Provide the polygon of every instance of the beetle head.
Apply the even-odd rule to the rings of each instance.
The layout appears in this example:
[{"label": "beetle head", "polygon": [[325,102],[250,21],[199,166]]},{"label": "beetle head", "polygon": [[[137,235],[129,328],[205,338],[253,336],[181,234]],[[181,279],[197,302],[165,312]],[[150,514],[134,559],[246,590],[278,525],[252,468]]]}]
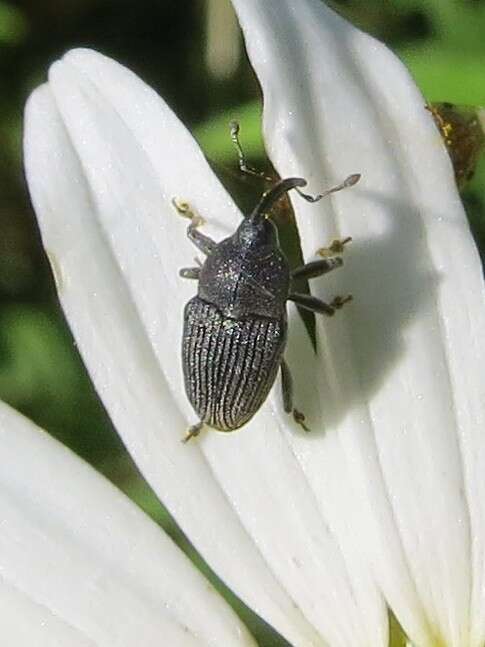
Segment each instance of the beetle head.
[{"label": "beetle head", "polygon": [[275,226],[267,217],[268,212],[281,196],[293,188],[304,186],[307,182],[301,178],[290,178],[281,180],[263,194],[259,202],[251,214],[246,217],[239,227],[236,233],[236,237],[239,245],[258,255],[266,254],[268,249],[273,249],[279,246],[277,231]]},{"label": "beetle head", "polygon": [[240,225],[236,233],[237,238],[239,245],[255,254],[263,253],[267,253],[268,249],[278,247],[278,236],[276,227],[268,218],[259,218],[255,220],[246,217]]}]

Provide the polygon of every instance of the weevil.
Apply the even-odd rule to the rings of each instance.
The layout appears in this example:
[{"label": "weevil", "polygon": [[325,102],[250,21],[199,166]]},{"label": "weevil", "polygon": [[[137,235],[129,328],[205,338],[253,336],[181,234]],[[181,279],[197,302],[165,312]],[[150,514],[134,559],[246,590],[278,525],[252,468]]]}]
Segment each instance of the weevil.
[{"label": "weevil", "polygon": [[[182,268],[180,272],[181,277],[198,280],[198,293],[185,305],[182,344],[182,362],[186,394],[200,421],[189,429],[184,442],[199,434],[204,425],[225,432],[234,431],[248,422],[265,401],[279,371],[281,369],[284,410],[306,429],[303,416],[292,404],[292,376],[283,356],[287,338],[287,300],[292,301],[304,309],[331,316],[352,297],[337,297],[329,304],[311,295],[292,291],[293,279],[318,277],[342,265],[342,258],[334,255],[349,239],[334,242],[325,258],[308,263],[291,271],[287,260],[279,245],[276,227],[267,217],[270,210],[283,195],[294,189],[307,201],[316,202],[328,194],[353,185],[361,178],[354,173],[341,184],[313,197],[300,191],[307,183],[303,178],[293,177],[280,180],[264,193],[254,210],[246,216],[233,234],[218,243],[203,234],[198,228],[204,221],[185,203],[173,202],[178,211],[191,219],[186,235],[207,258],[199,267]],[[238,149],[241,170],[255,174],[245,163],[237,135],[239,127],[232,125],[231,135]]]}]

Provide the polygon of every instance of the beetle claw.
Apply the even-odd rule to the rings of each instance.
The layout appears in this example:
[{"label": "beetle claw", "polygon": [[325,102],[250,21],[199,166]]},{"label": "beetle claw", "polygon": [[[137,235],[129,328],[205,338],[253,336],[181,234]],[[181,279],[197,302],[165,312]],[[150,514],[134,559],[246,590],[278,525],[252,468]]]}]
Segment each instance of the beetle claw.
[{"label": "beetle claw", "polygon": [[352,301],[353,299],[352,295],[349,295],[345,297],[336,296],[332,301],[330,304],[330,306],[336,309],[340,309],[347,303]]},{"label": "beetle claw", "polygon": [[296,423],[300,425],[307,433],[311,430],[306,426],[305,422],[305,415],[301,412],[295,408],[293,410],[293,417]]},{"label": "beetle claw", "polygon": [[323,247],[318,249],[316,253],[323,258],[330,257],[342,254],[344,251],[345,245],[352,241],[352,237],[347,237],[343,239],[337,239],[333,240],[331,244],[327,247]]},{"label": "beetle claw", "polygon": [[200,433],[204,425],[203,421],[198,423],[196,424],[191,426],[188,431],[186,435],[181,441],[181,442],[185,444],[192,438],[193,438],[197,437]]},{"label": "beetle claw", "polygon": [[174,197],[172,199],[172,203],[178,214],[182,216],[191,220],[191,228],[196,228],[205,224],[205,220],[197,213],[193,210],[188,202],[179,199]]}]

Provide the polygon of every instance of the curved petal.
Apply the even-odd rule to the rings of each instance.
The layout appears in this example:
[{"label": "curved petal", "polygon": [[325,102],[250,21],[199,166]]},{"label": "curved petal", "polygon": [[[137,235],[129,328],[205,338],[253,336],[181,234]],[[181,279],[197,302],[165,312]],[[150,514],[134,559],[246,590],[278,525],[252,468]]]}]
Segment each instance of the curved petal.
[{"label": "curved petal", "polygon": [[485,494],[485,402],[483,334],[485,330],[484,290],[481,266],[454,183],[451,166],[423,100],[402,64],[380,43],[350,26],[317,0],[233,0],[245,33],[249,55],[262,85],[265,99],[264,126],[269,155],[281,175],[302,175],[314,193],[356,171],[363,174],[359,186],[333,196],[324,204],[308,205],[295,198],[303,248],[308,258],[333,237],[351,235],[355,241],[346,253],[347,265],[334,277],[312,283],[315,295],[353,293],[355,302],[330,323],[319,321],[319,360],[312,370],[321,413],[314,404],[314,422],[326,436],[312,443],[294,438],[293,446],[325,512],[329,525],[340,539],[346,560],[365,549],[369,569],[410,638],[418,645],[447,644],[466,647],[482,645],[485,635],[485,515],[482,502]]},{"label": "curved petal", "polygon": [[160,636],[169,645],[252,645],[253,641],[230,608],[164,533],[118,490],[68,450],[5,404],[0,403],[0,514],[2,529],[0,536],[0,605],[2,621],[2,642],[11,645],[127,646],[137,644],[160,646]]},{"label": "curved petal", "polygon": [[193,252],[184,237],[184,227],[169,204],[173,195],[186,199],[214,224],[209,232],[218,238],[236,222],[237,210],[212,174],[192,139],[157,95],[125,68],[94,52],[77,49],[51,68],[48,84],[32,95],[26,110],[25,152],[27,176],[42,235],[56,272],[60,299],[90,374],[120,434],[147,479],[207,561],[240,597],[294,644],[350,646],[358,642],[374,646],[386,644],[385,609],[366,572],[355,578],[342,558],[341,547],[323,517],[297,457],[281,430],[289,426],[287,419],[278,420],[269,405],[240,433],[228,435],[209,433],[187,447],[180,443],[190,416],[182,388],[179,352],[182,304],[193,291],[177,278],[177,268],[191,263]]}]

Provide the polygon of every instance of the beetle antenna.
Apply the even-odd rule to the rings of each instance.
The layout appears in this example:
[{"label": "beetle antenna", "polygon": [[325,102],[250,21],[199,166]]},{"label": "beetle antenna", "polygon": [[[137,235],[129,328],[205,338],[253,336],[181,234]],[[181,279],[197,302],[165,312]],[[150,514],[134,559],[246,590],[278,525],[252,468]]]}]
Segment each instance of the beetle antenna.
[{"label": "beetle antenna", "polygon": [[307,182],[302,178],[288,178],[279,181],[271,188],[264,192],[258,204],[248,218],[251,221],[255,223],[263,219],[271,208],[280,197],[292,189],[298,187],[306,186]]},{"label": "beetle antenna", "polygon": [[312,203],[317,202],[323,198],[333,193],[340,191],[344,189],[355,185],[361,178],[361,174],[351,174],[341,183],[325,191],[321,194],[315,196],[309,195],[303,192],[298,188],[296,188],[298,194],[302,197],[307,201]]},{"label": "beetle antenna", "polygon": [[361,178],[361,174],[351,174],[341,183],[321,193],[314,196],[304,193],[299,187],[306,186],[307,182],[302,178],[289,178],[281,180],[275,184],[272,188],[264,192],[258,204],[248,218],[253,222],[257,222],[263,218],[282,195],[295,188],[300,196],[310,203],[314,203],[331,194],[352,186],[356,184]]},{"label": "beetle antenna", "polygon": [[233,144],[236,149],[238,157],[238,163],[240,171],[243,173],[263,179],[267,182],[273,182],[274,178],[267,176],[263,171],[259,171],[248,165],[246,158],[241,145],[239,136],[240,130],[240,124],[235,120],[231,120],[229,124],[230,130],[230,136]]}]

